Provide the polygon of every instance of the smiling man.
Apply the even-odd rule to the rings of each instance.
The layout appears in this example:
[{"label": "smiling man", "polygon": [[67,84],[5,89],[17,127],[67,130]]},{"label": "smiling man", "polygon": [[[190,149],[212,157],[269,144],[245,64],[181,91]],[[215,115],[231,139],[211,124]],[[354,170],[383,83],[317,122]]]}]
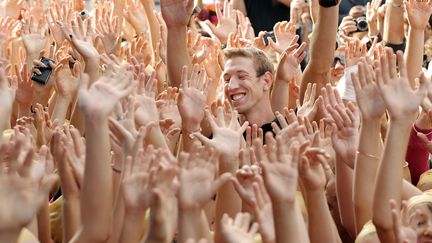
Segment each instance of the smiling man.
[{"label": "smiling man", "polygon": [[226,58],[223,75],[223,79],[225,83],[224,91],[226,97],[239,114],[244,115],[246,120],[251,124],[256,124],[265,131],[271,130],[270,124],[275,118],[271,107],[270,94],[273,81],[273,76],[274,70],[272,64],[264,52],[255,48],[231,48],[224,51],[225,58]]}]

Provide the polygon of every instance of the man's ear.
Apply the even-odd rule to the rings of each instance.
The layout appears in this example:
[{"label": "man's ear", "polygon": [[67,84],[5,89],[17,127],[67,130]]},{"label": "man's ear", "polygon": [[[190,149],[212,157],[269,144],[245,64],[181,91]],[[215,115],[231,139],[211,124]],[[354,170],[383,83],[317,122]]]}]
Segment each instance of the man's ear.
[{"label": "man's ear", "polygon": [[273,74],[271,72],[267,71],[262,77],[265,83],[263,88],[265,92],[266,91],[270,91],[273,83]]}]

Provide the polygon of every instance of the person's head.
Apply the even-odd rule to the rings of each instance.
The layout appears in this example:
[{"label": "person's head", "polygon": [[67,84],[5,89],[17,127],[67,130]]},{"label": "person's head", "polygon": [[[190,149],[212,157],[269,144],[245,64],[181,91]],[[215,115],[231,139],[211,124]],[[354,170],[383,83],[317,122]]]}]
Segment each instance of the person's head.
[{"label": "person's head", "polygon": [[335,52],[334,59],[332,65],[330,69],[330,80],[332,84],[332,85],[336,85],[339,80],[341,79],[344,74],[345,66],[344,49],[343,47],[339,47]]},{"label": "person's head", "polygon": [[408,214],[410,225],[417,233],[417,242],[421,243],[426,242],[432,242],[432,195],[428,194],[429,193],[426,193],[413,197],[408,200],[407,206]]},{"label": "person's head", "polygon": [[376,229],[372,222],[371,221],[367,221],[369,222],[365,223],[362,229],[359,233],[356,238],[355,243],[379,243],[380,241],[377,234]]},{"label": "person's head", "polygon": [[241,114],[247,114],[254,110],[258,112],[270,104],[270,93],[272,84],[274,69],[272,64],[264,52],[255,48],[232,48],[224,50],[225,62],[223,76],[225,84],[224,88],[225,96],[236,110]]}]

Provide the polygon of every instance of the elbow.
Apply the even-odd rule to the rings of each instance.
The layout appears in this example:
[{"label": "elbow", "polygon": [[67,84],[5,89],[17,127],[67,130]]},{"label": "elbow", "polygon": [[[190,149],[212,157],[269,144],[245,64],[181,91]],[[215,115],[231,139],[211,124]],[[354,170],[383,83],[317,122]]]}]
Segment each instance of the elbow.
[{"label": "elbow", "polygon": [[389,232],[393,230],[393,226],[391,221],[384,220],[380,215],[378,215],[374,214],[372,218],[372,222],[375,227],[378,233],[379,232]]}]

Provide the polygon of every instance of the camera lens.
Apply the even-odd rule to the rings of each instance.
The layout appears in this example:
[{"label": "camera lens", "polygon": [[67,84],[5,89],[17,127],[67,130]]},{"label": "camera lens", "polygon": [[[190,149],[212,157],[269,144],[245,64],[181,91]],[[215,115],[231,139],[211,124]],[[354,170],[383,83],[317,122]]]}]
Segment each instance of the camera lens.
[{"label": "camera lens", "polygon": [[368,31],[368,24],[366,19],[367,18],[363,16],[356,19],[356,20],[358,32],[363,32]]}]

